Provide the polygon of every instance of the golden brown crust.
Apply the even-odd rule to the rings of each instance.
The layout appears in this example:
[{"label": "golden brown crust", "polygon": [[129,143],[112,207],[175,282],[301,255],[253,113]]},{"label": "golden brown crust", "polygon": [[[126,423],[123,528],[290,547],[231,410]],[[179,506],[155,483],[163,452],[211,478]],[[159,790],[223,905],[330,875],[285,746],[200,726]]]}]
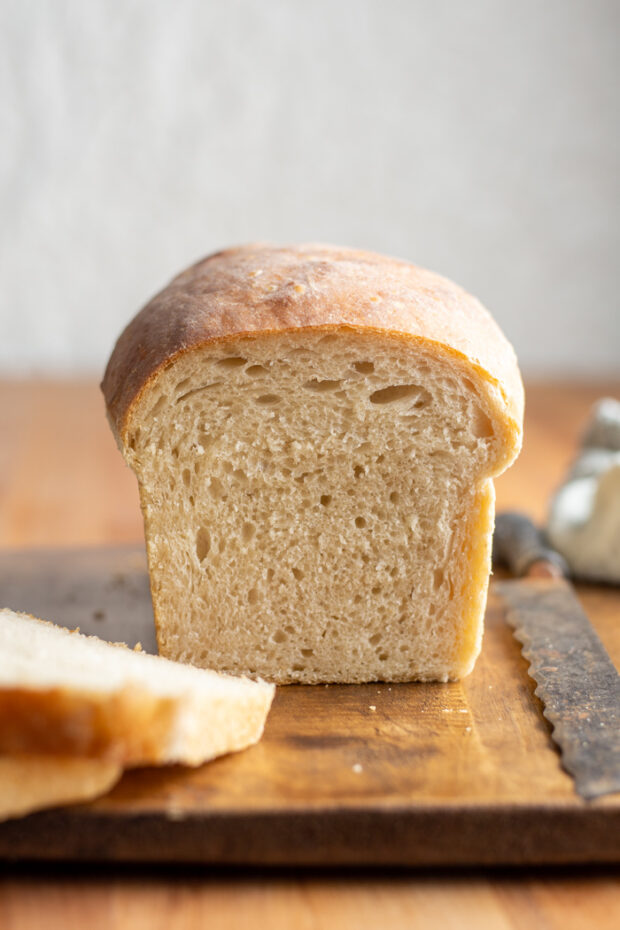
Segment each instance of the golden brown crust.
[{"label": "golden brown crust", "polygon": [[0,688],[0,754],[36,753],[46,755],[108,759],[126,765],[159,761],[164,758],[176,720],[177,702],[170,698],[156,697],[134,686],[107,696],[61,688],[37,689],[17,688]]},{"label": "golden brown crust", "polygon": [[414,342],[423,342],[466,361],[482,380],[496,388],[506,424],[508,444],[512,446],[511,460],[519,449],[523,411],[523,389],[514,351],[491,317],[476,299],[445,278],[402,261],[371,253],[322,245],[304,245],[280,248],[258,243],[213,254],[182,273],[144,307],[122,333],[110,358],[102,385],[110,421],[122,447],[132,406],[158,371],[168,366],[175,357],[196,347],[241,336],[309,329],[341,329],[389,334]]},{"label": "golden brown crust", "polygon": [[87,801],[106,793],[120,779],[123,769],[119,764],[109,760],[84,758],[72,756],[30,755],[0,756],[0,822],[47,808]]}]

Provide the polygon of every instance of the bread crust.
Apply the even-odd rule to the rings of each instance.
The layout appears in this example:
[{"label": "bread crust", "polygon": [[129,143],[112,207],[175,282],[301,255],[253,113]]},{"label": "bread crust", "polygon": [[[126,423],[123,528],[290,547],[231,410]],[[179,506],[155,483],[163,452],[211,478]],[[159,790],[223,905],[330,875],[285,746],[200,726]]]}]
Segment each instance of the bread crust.
[{"label": "bread crust", "polygon": [[124,769],[119,764],[111,760],[83,758],[72,756],[30,755],[0,756],[0,822],[13,818],[21,817],[38,810],[86,801],[107,793],[120,778]]},{"label": "bread crust", "polygon": [[505,454],[497,464],[496,475],[512,462],[520,450],[524,399],[523,388],[513,348],[480,302],[449,280],[407,262],[364,251],[314,244],[282,247],[254,244],[212,254],[180,274],[139,312],[119,337],[106,369],[102,385],[109,418],[120,448],[124,453],[132,411],[155,376],[180,355],[205,345],[245,337],[305,330],[343,330],[391,335],[414,346],[422,343],[466,366],[487,395],[502,430]]},{"label": "bread crust", "polygon": [[0,753],[7,754],[35,753],[43,755],[107,759],[125,766],[165,760],[177,719],[178,703],[173,699],[153,696],[144,689],[132,687],[107,695],[57,688],[44,689],[14,688],[0,688]]}]

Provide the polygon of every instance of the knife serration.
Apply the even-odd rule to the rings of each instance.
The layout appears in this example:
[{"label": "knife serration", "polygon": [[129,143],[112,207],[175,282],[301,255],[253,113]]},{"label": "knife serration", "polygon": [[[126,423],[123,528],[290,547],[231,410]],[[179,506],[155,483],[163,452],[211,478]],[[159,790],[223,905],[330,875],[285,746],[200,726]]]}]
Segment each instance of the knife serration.
[{"label": "knife serration", "polygon": [[560,749],[564,768],[574,777],[576,791],[587,800],[620,790],[620,676],[568,582],[556,579],[500,581],[494,587],[507,606],[506,618],[523,647],[522,654],[530,664],[529,673],[537,685],[535,692],[544,705],[544,714],[553,727],[552,737]]}]

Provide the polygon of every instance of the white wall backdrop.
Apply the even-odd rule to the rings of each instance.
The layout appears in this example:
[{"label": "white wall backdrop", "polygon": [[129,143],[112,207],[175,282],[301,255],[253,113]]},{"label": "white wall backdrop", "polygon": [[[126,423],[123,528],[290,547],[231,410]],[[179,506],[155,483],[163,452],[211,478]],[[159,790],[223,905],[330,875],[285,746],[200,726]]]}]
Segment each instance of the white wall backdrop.
[{"label": "white wall backdrop", "polygon": [[514,343],[527,374],[620,374],[618,34],[620,3],[606,0],[237,0],[0,0],[0,373],[101,371],[117,333],[136,309],[183,266],[214,249],[248,240],[323,241],[366,247],[408,258],[455,279],[484,300]]}]

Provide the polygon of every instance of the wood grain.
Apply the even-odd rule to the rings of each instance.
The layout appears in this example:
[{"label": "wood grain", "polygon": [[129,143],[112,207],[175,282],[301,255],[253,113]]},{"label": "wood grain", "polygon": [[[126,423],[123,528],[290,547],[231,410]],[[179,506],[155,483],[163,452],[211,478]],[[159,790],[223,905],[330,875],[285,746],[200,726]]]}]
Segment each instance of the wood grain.
[{"label": "wood grain", "polygon": [[620,909],[618,904],[619,884],[612,872],[568,871],[482,874],[478,872],[454,873],[436,872],[401,875],[345,873],[338,876],[290,872],[277,875],[197,872],[107,871],[104,876],[77,868],[72,873],[32,870],[0,880],[0,926],[5,930],[32,930],[44,925],[47,930],[180,930],[245,930],[249,927],[264,927],[270,930],[384,930],[427,930],[438,927],[444,930],[593,930],[615,930]]},{"label": "wood grain", "polygon": [[[620,923],[620,893],[616,870],[574,871],[426,873],[324,876],[313,873],[264,876],[235,871],[224,877],[202,870],[129,872],[111,867],[106,871],[7,868],[0,882],[0,926],[9,930],[38,926],[44,918],[46,927],[192,927],[243,927],[265,920],[272,927],[426,927],[440,922],[445,927],[508,928],[612,928]],[[94,384],[42,384],[0,383],[0,427],[4,441],[0,445],[0,546],[107,544],[140,540],[142,531],[134,480],[120,459],[104,419],[102,402]],[[498,481],[498,506],[524,508],[538,519],[544,514],[550,492],[562,476],[591,403],[604,393],[620,394],[620,385],[530,385],[527,394],[525,446],[518,464]],[[615,591],[584,587],[579,594],[609,650],[618,655],[620,638]],[[522,737],[539,746],[544,734],[542,728]],[[456,766],[457,774],[467,770],[467,752],[464,748]],[[491,719],[502,714],[491,697],[486,711]],[[531,700],[530,684],[523,684],[522,701]],[[438,769],[438,788],[446,779]],[[536,778],[546,779],[544,764]],[[498,779],[490,770],[483,778]],[[124,803],[121,795],[113,803]]]}]

